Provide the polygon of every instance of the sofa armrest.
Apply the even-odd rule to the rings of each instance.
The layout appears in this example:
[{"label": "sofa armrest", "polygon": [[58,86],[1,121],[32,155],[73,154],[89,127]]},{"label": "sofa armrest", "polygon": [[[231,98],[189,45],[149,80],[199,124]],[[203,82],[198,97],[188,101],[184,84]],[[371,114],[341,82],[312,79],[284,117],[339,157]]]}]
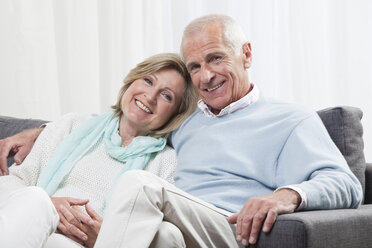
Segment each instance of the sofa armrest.
[{"label": "sofa armrest", "polygon": [[364,203],[367,204],[371,204],[372,202],[372,163],[368,163],[366,164],[365,177],[366,186],[365,191],[365,198]]},{"label": "sofa armrest", "polygon": [[308,248],[323,247],[331,248],[356,247],[360,248],[365,247],[371,247],[372,239],[369,228],[372,224],[372,204],[370,205],[363,205],[357,209],[348,209],[326,210],[297,212],[292,214],[287,214],[278,216],[277,220],[269,234],[261,232],[259,240],[255,247],[266,247],[264,248],[279,247],[297,248],[306,247]]}]

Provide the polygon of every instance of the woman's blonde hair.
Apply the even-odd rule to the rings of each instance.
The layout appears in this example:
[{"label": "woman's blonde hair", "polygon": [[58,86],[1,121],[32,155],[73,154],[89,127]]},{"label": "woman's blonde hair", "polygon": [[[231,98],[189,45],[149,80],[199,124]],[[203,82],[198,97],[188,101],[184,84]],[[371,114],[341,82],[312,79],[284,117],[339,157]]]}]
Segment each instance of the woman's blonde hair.
[{"label": "woman's blonde hair", "polygon": [[135,80],[145,77],[164,69],[174,69],[182,76],[185,82],[185,90],[177,110],[167,123],[157,130],[151,130],[149,134],[154,137],[168,137],[170,133],[180,127],[180,126],[195,109],[198,98],[198,96],[192,84],[190,76],[186,68],[179,55],[172,53],[162,53],[150,57],[138,64],[127,75],[124,80],[124,84],[120,90],[116,104],[112,106],[115,112],[114,117],[122,115],[121,102],[123,96],[126,91]]}]

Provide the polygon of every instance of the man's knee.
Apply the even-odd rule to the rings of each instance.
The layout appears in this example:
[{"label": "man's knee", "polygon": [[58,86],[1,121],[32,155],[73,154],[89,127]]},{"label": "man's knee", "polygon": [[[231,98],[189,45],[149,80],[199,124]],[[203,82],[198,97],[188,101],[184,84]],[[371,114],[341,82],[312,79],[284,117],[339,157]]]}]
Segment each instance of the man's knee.
[{"label": "man's knee", "polygon": [[122,188],[120,189],[126,188],[129,186],[133,187],[135,186],[140,187],[145,184],[146,184],[146,178],[153,176],[155,176],[153,174],[143,170],[131,170],[122,174],[119,178],[116,183],[115,188]]},{"label": "man's knee", "polygon": [[150,248],[154,248],[169,247],[169,248],[176,247],[186,247],[183,235],[182,234],[178,227],[171,223],[166,221],[163,221],[160,225],[158,231],[155,236],[153,241],[150,246]]}]

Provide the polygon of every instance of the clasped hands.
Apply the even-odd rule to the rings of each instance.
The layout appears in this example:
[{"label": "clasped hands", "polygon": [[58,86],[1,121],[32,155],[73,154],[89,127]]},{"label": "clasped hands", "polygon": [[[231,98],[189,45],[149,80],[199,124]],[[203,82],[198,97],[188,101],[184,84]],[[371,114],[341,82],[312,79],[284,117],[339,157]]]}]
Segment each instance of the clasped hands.
[{"label": "clasped hands", "polygon": [[236,237],[237,241],[242,243],[245,246],[256,243],[261,229],[266,233],[270,231],[278,215],[282,214],[291,213],[298,207],[301,201],[300,195],[295,191],[287,188],[283,188],[271,194],[252,198],[247,201],[241,211],[232,215],[228,219],[229,224],[236,224]]},{"label": "clasped hands", "polygon": [[[76,242],[86,247],[93,247],[95,243],[102,223],[102,219],[88,204],[89,200],[78,199],[74,198],[66,197],[50,197],[58,213],[60,220],[57,228],[60,233],[70,238]],[[82,209],[78,206],[85,206],[86,214]]]}]

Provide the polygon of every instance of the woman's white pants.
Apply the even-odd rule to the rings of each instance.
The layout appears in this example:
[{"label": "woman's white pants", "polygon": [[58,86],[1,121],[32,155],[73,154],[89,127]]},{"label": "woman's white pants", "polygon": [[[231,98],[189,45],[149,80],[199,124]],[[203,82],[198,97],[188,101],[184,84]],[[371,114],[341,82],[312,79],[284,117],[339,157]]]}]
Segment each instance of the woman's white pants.
[{"label": "woman's white pants", "polygon": [[59,222],[59,216],[50,198],[44,190],[38,187],[30,187],[20,188],[10,192],[0,192],[0,247],[15,248],[32,248],[43,247],[49,237],[56,229]]}]

